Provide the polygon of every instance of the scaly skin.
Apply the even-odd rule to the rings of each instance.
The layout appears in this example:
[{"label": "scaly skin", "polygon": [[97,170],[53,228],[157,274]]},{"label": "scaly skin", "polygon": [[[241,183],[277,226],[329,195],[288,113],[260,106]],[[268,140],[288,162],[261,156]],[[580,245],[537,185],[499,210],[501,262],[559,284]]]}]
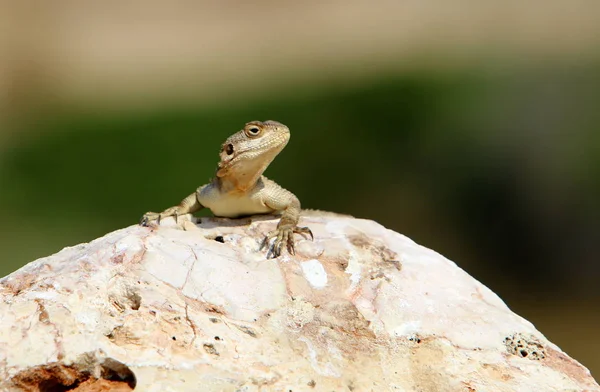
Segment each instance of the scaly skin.
[{"label": "scaly skin", "polygon": [[160,213],[148,212],[141,219],[141,225],[148,226],[153,220],[159,225],[162,218],[174,216],[176,220],[178,216],[195,212],[206,207],[216,216],[231,218],[259,214],[281,213],[281,218],[275,230],[267,234],[260,248],[268,247],[267,257],[279,257],[285,245],[290,254],[295,254],[294,233],[313,235],[308,227],[297,227],[301,209],[299,200],[295,195],[263,176],[263,172],[288,143],[290,136],[289,129],[284,125],[275,121],[254,121],[246,124],[244,128],[227,139],[222,146],[216,176],[211,182],[200,187],[194,193],[183,199],[179,205],[167,209]]}]

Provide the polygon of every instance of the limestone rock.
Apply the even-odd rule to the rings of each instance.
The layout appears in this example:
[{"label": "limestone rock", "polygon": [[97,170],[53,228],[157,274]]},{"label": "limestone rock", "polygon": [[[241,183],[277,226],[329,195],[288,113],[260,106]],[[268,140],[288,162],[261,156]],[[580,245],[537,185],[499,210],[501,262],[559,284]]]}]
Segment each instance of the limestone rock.
[{"label": "limestone rock", "polygon": [[264,233],[273,229],[277,221],[267,216],[236,220],[205,218],[197,225],[190,219],[177,228],[172,220],[165,220],[160,228],[129,227],[32,262],[0,281],[0,389],[34,391],[70,390],[85,391],[322,391],[600,391],[589,371],[546,339],[532,324],[510,311],[496,295],[444,257],[372,221],[315,213],[304,216],[300,223],[313,229],[315,242],[298,238],[296,255],[270,259],[257,249]]}]

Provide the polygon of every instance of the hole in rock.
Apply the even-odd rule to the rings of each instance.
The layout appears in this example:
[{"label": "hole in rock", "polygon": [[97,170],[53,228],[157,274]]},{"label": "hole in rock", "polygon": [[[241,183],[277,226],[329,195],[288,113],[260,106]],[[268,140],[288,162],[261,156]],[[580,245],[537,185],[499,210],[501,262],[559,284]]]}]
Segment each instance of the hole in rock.
[{"label": "hole in rock", "polygon": [[79,392],[90,391],[117,391],[122,392],[134,390],[137,382],[134,373],[124,364],[111,358],[106,358],[100,363],[87,363],[83,366],[77,364],[68,366],[60,363],[54,363],[32,367],[19,372],[10,379],[13,386],[22,390],[34,392],[65,392],[75,390]]}]

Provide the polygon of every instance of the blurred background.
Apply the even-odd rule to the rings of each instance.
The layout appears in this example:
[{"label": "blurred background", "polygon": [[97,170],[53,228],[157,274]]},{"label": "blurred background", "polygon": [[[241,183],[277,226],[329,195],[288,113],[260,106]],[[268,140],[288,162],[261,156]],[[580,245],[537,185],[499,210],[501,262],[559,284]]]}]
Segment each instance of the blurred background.
[{"label": "blurred background", "polygon": [[500,295],[514,311],[533,322],[542,333],[598,376],[600,372],[600,288],[599,284],[600,196],[600,1],[500,2],[394,1],[214,2],[202,1],[78,2],[57,0],[52,2],[4,2],[0,12],[0,277],[28,262],[137,222],[143,212],[171,207],[214,175],[220,144],[247,121],[273,119],[290,126],[292,141],[266,173],[298,196],[305,207],[335,211],[377,221],[448,257]]}]

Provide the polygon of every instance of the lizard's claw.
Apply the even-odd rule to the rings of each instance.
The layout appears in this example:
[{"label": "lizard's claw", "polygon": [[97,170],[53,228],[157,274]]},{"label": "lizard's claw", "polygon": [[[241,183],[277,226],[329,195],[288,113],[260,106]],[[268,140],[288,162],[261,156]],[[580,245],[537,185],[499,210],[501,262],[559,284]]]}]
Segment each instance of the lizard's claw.
[{"label": "lizard's claw", "polygon": [[160,213],[148,212],[141,217],[140,224],[142,226],[149,226],[150,222],[155,221],[159,226],[161,219],[172,216],[174,217],[176,224],[178,221],[178,217],[180,212],[179,210],[179,206],[171,207]]},{"label": "lizard's claw", "polygon": [[294,233],[306,235],[306,234],[310,235],[311,239],[311,241],[314,241],[314,236],[311,230],[307,227],[295,227],[294,229]]},{"label": "lizard's claw", "polygon": [[294,233],[299,234],[306,234],[310,235],[312,241],[314,237],[311,231],[308,227],[303,227],[281,226],[266,235],[261,245],[260,250],[268,246],[272,239],[274,240],[267,254],[267,258],[271,257],[275,258],[280,256],[285,245],[288,251],[291,255],[295,255],[295,242],[293,237]]},{"label": "lizard's claw", "polygon": [[159,214],[157,213],[152,212],[148,212],[144,214],[140,220],[139,224],[142,226],[146,226],[147,227],[151,221],[156,220],[158,220]]}]

